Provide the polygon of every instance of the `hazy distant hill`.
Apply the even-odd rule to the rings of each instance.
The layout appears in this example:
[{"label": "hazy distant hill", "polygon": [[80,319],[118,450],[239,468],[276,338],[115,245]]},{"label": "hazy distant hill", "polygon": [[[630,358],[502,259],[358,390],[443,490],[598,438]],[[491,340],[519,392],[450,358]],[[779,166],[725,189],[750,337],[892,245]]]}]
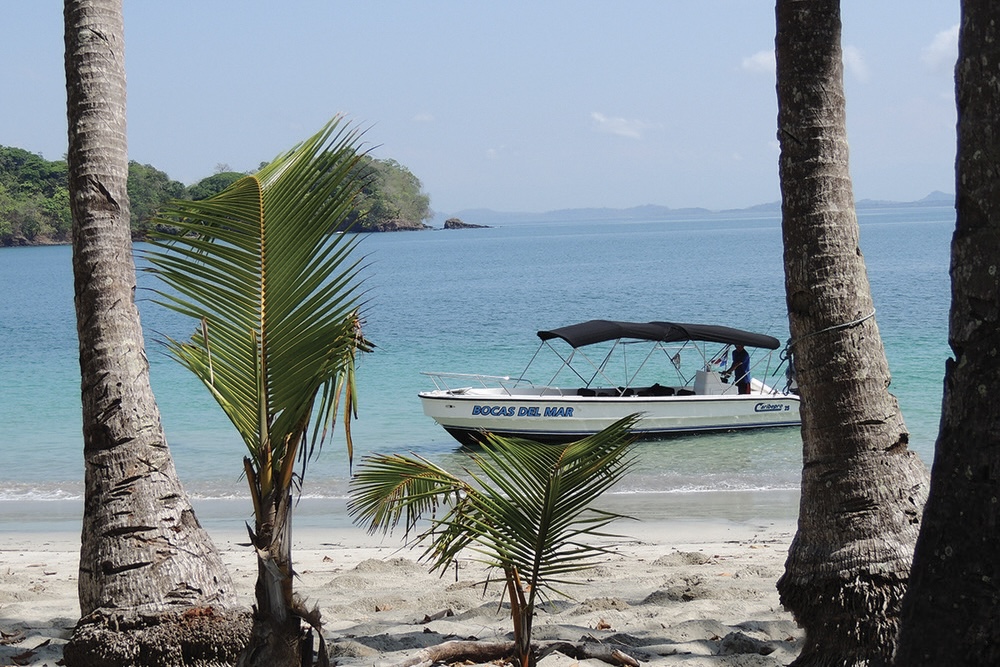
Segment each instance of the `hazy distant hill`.
[{"label": "hazy distant hill", "polygon": [[[437,214],[433,222],[439,227],[446,218],[456,217],[475,224],[498,225],[525,222],[621,221],[626,220],[638,221],[647,220],[673,220],[699,218],[750,216],[765,214],[776,215],[780,212],[780,202],[772,202],[741,209],[713,210],[702,208],[685,208],[675,209],[658,205],[645,205],[623,209],[597,208],[562,209],[540,213],[536,212],[505,212],[488,209],[469,209],[449,214]],[[954,206],[954,195],[936,191],[919,200],[911,202],[901,202],[865,199],[856,202],[856,208],[863,209]]]},{"label": "hazy distant hill", "polygon": [[856,208],[898,208],[932,206],[954,206],[954,195],[945,193],[938,191],[934,191],[922,199],[912,202],[899,202],[880,200],[861,200],[856,203]]}]

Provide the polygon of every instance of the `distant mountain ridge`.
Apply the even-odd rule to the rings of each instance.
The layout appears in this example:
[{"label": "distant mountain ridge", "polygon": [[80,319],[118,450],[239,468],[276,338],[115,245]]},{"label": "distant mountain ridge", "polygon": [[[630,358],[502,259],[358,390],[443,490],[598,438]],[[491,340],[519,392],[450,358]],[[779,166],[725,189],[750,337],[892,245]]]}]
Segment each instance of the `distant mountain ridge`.
[{"label": "distant mountain ridge", "polygon": [[[699,207],[675,209],[659,205],[644,205],[622,209],[604,208],[590,208],[562,209],[544,212],[506,212],[489,209],[468,209],[449,214],[436,214],[434,221],[439,227],[446,218],[458,218],[478,224],[498,224],[524,222],[618,221],[669,220],[692,218],[730,217],[743,215],[780,214],[780,202],[771,202],[740,209],[713,210]],[[862,210],[885,208],[936,207],[954,205],[954,195],[935,191],[921,199],[911,202],[864,199],[856,202],[855,207]]]}]

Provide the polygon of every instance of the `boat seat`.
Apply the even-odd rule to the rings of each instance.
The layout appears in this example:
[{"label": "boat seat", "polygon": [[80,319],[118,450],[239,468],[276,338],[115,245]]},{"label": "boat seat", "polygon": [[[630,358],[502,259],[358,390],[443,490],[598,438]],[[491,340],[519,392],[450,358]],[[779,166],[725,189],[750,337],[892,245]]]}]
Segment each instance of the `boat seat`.
[{"label": "boat seat", "polygon": [[660,385],[657,383],[651,386],[637,390],[637,394],[641,397],[656,397],[671,396],[675,394],[675,389],[672,387]]},{"label": "boat seat", "polygon": [[593,397],[597,395],[597,392],[594,390],[586,387],[582,387],[577,390],[577,395],[583,397]]},{"label": "boat seat", "polygon": [[678,390],[677,389],[676,395],[681,396],[686,396],[695,395],[696,392],[692,390],[683,388]]}]

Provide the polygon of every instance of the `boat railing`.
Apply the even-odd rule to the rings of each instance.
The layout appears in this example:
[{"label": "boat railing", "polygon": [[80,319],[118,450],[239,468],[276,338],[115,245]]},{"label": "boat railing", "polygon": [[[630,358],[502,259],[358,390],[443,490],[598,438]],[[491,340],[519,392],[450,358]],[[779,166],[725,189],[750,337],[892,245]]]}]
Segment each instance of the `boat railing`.
[{"label": "boat railing", "polygon": [[511,381],[511,376],[501,376],[477,374],[439,372],[432,372],[422,371],[421,374],[431,378],[438,390],[451,390],[455,389],[458,382],[448,382],[449,380],[460,381],[464,384],[477,384],[486,388]]},{"label": "boat railing", "polygon": [[546,385],[537,385],[525,378],[519,377],[476,374],[422,371],[421,374],[431,378],[437,390],[455,393],[461,393],[467,391],[474,386],[489,389],[501,389],[508,395],[515,395],[515,389],[530,388],[532,392],[542,396],[550,395],[555,396],[562,396],[567,395],[561,387]]}]

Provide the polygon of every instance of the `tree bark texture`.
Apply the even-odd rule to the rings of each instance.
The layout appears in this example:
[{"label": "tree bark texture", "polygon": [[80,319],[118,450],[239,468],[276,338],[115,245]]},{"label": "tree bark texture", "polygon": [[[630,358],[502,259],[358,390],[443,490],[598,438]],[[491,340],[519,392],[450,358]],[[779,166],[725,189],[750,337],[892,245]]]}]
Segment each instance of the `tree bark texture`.
[{"label": "tree bark texture", "polygon": [[293,593],[294,570],[292,564],[291,497],[277,492],[264,500],[262,512],[250,537],[257,553],[258,575],[255,587],[256,604],[254,609],[252,637],[237,661],[238,667],[296,667],[301,664],[313,664],[313,629],[320,638],[319,643],[318,666],[326,667],[329,663],[318,609],[309,610]]},{"label": "tree bark texture", "polygon": [[983,666],[1000,664],[1000,421],[1000,182],[996,173],[1000,162],[1000,7],[990,0],[963,0],[956,82],[958,112],[956,178],[957,223],[951,250],[952,299],[948,340],[955,358],[946,364],[943,411],[933,466],[931,488],[914,559],[911,584],[903,605],[903,621],[896,663],[901,666],[945,665]]},{"label": "tree bark texture", "polygon": [[149,369],[134,295],[136,282],[129,227],[129,203],[127,195],[126,88],[121,0],[66,0],[64,8],[69,139],[69,183],[73,221],[73,258],[81,372],[85,473],[85,496],[79,586],[82,623],[97,610],[144,614],[179,611],[192,606],[226,608],[234,605],[233,585],[211,540],[199,524],[176,475],[149,382]]},{"label": "tree bark texture", "polygon": [[805,642],[795,665],[884,665],[890,662],[897,631],[899,606],[905,588],[927,487],[927,470],[907,446],[908,434],[896,400],[888,391],[891,378],[876,322],[859,236],[848,164],[845,102],[843,92],[839,0],[778,0],[776,50],[784,258],[791,344],[802,403],[803,468],[798,526],[778,588],[781,601],[805,630]]},{"label": "tree bark texture", "polygon": [[75,629],[72,640],[64,648],[63,665],[93,667],[120,667],[127,666],[158,667],[175,667],[181,665],[196,667],[227,666],[235,663],[250,634],[252,620],[248,611],[220,613],[211,608],[190,608],[182,613],[164,612],[151,615],[96,612]]}]

